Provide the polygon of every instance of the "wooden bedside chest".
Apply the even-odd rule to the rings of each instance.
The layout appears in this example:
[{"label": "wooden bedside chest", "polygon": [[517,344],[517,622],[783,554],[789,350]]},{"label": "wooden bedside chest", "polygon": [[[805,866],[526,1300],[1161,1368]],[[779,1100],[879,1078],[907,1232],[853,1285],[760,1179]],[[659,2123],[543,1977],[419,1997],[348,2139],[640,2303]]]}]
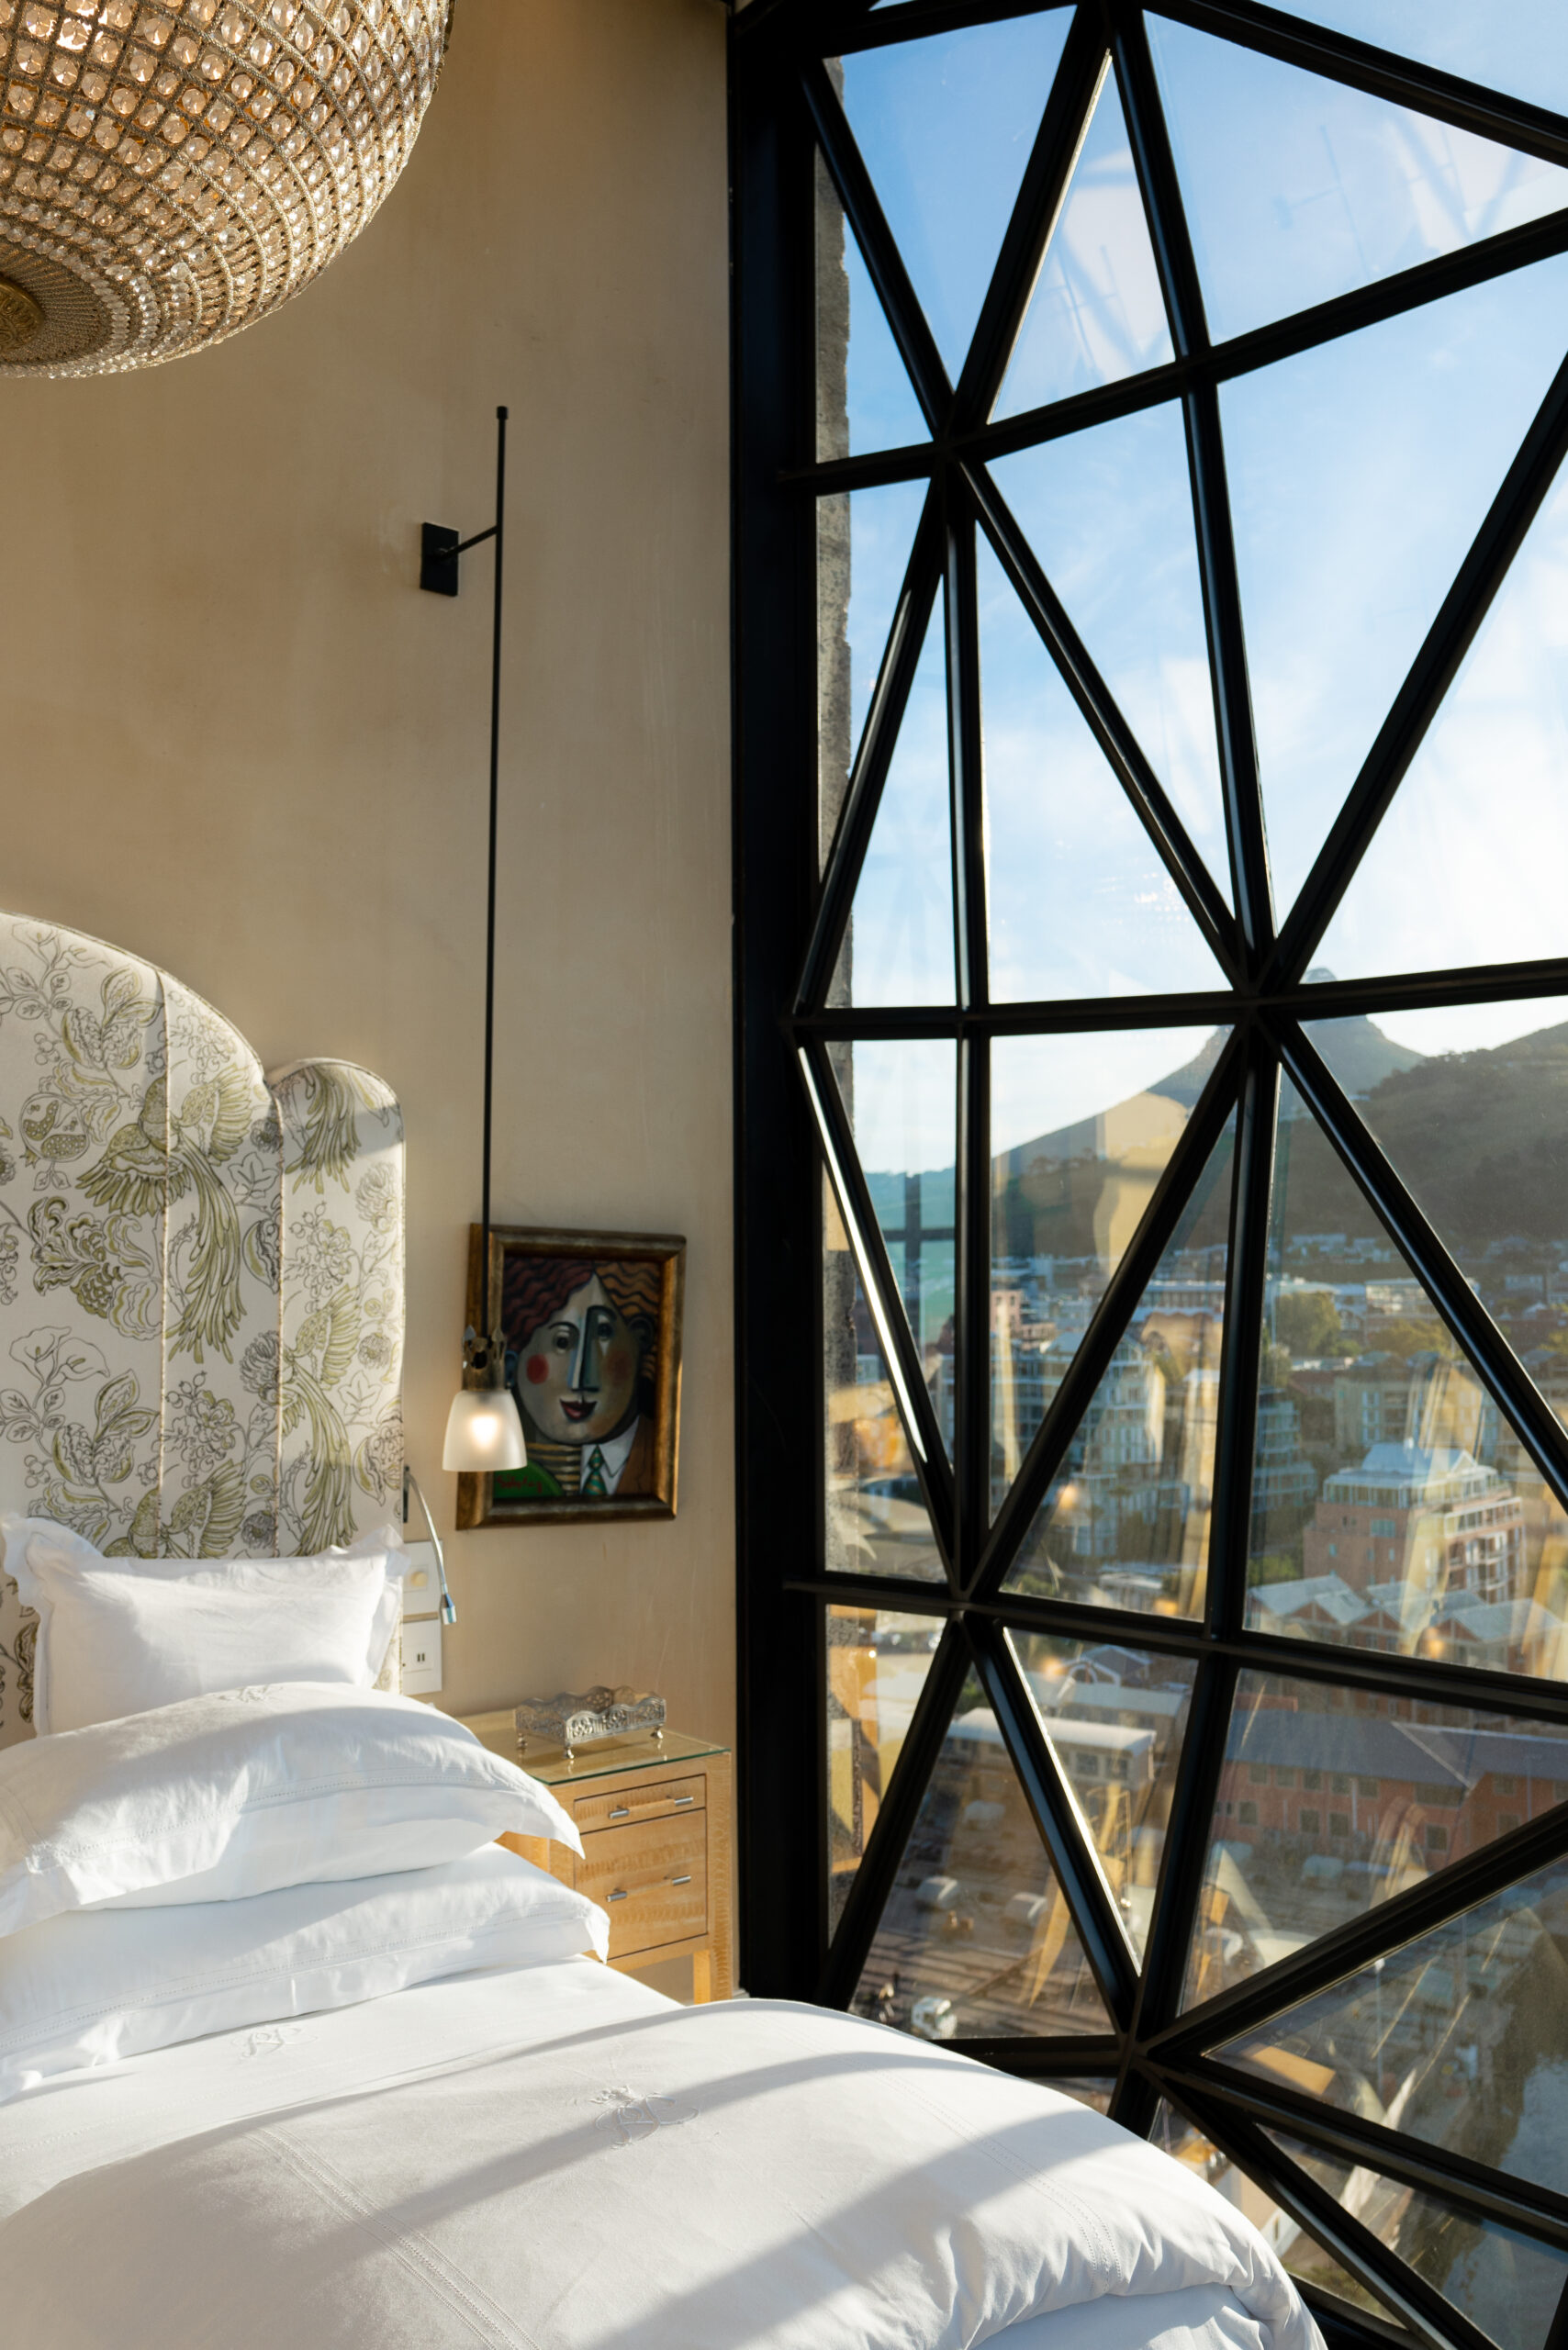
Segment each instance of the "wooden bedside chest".
[{"label": "wooden bedside chest", "polygon": [[532,1740],[521,1750],[510,1716],[471,1718],[467,1724],[485,1743],[549,1786],[574,1818],[585,1847],[582,1860],[560,1843],[507,1834],[499,1841],[605,1908],[610,1919],[610,1964],[633,1973],[670,1958],[690,1955],[695,2001],[727,1998],[732,1993],[731,1889],[731,1757],[726,1749],[666,1729],[661,1739],[632,1737],[578,1751],[574,1758]]}]

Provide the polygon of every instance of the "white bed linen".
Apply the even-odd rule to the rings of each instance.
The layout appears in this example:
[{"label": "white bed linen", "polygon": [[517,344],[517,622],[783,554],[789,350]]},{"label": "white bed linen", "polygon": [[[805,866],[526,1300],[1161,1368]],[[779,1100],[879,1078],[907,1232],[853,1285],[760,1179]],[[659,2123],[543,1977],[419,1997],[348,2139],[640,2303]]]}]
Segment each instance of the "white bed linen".
[{"label": "white bed linen", "polygon": [[[686,2010],[585,1960],[456,1977],[293,2023],[226,2034],[41,2085],[0,2109],[0,2235],[8,2322],[56,2350],[178,2350],[219,2340],[230,2350],[295,2340],[334,2350],[957,2350],[1004,2336],[1014,2350],[1312,2350],[1316,2333],[1262,2241],[1200,2182],[1078,2107],[857,2020],[769,2001]],[[1136,2314],[1099,2301],[1103,2293],[1140,2299]]]}]

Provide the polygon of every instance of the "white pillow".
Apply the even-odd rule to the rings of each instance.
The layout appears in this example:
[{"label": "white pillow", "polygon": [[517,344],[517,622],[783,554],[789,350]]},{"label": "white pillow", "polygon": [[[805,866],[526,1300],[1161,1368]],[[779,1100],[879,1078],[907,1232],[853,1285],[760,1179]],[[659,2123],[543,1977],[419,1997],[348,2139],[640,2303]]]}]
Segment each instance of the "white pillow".
[{"label": "white pillow", "polygon": [[605,1911],[505,1848],[493,1844],[442,1866],[355,1882],[297,1886],[236,1901],[133,1911],[104,1910],[59,1916],[7,1939],[0,1966],[0,2102],[51,2076],[216,2032],[351,2004],[445,1975],[607,1952],[608,1921]]},{"label": "white pillow", "polygon": [[490,1753],[466,1728],[415,1698],[304,1682],[217,1693],[93,1726],[19,1743],[0,1752],[0,1937],[66,1911],[102,1905],[143,1907],[243,1898],[295,1884],[354,1878],[449,1862],[507,1832],[560,1841],[581,1852],[576,1825],[553,1795],[508,1759]]},{"label": "white pillow", "polygon": [[368,1686],[375,1682],[397,1627],[399,1600],[396,1561],[402,1546],[392,1527],[307,1559],[197,1561],[105,1559],[84,1538],[52,1522],[0,1516],[6,1568],[39,1619],[34,1673],[34,1720],[40,1735],[80,1728],[226,1688],[269,1682],[310,1681]]}]

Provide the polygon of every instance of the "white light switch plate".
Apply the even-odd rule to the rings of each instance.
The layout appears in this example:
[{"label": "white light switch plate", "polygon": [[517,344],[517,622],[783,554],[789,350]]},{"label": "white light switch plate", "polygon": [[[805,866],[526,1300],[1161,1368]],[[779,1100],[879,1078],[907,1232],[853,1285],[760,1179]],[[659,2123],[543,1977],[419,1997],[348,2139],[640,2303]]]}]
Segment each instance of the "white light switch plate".
[{"label": "white light switch plate", "polygon": [[404,1623],[401,1628],[401,1687],[405,1695],[426,1695],[437,1692],[442,1688],[442,1627],[439,1617],[433,1617],[427,1620]]},{"label": "white light switch plate", "polygon": [[417,1617],[438,1614],[440,1598],[436,1558],[433,1544],[427,1542],[405,1544],[402,1554],[405,1563],[400,1578],[402,1585],[402,1613],[405,1617]]}]

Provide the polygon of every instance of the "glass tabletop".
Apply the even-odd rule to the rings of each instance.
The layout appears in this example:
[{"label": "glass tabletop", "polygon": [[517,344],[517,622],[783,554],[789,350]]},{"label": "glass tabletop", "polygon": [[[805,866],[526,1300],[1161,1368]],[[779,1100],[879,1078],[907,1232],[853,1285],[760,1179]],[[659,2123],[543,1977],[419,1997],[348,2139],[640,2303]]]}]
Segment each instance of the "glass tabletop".
[{"label": "glass tabletop", "polygon": [[551,1786],[626,1772],[649,1769],[728,1752],[725,1746],[666,1729],[657,1734],[640,1734],[603,1740],[566,1755],[561,1746],[519,1736],[510,1708],[461,1718],[489,1750],[516,1762],[533,1777]]}]

